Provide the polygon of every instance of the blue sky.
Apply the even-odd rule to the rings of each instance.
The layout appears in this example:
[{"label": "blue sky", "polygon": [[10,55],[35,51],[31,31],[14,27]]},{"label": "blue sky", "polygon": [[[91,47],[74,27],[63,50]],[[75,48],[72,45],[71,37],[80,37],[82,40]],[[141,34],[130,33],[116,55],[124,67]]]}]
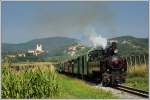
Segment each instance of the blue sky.
[{"label": "blue sky", "polygon": [[7,1],[3,1],[2,4],[2,42],[11,43],[15,43],[26,42],[33,39],[39,38],[59,36],[67,37],[71,37],[79,39],[83,39],[84,35],[85,33],[86,35],[86,29],[94,29],[97,34],[101,34],[104,37],[108,38],[112,37],[129,35],[137,37],[148,37],[148,2],[146,1],[138,1],[140,2],[135,1],[133,2],[129,1],[121,2],[117,1],[107,2],[102,1],[92,2],[62,2],[58,1],[56,2],[52,1],[42,2],[31,2]]}]

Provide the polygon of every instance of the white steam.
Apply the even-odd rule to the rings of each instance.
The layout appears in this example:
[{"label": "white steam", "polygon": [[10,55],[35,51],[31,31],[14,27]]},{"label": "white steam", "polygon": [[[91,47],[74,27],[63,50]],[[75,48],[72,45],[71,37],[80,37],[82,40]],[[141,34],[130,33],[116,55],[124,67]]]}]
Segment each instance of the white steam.
[{"label": "white steam", "polygon": [[101,35],[97,35],[99,36],[90,37],[90,41],[91,41],[94,47],[98,47],[101,46],[102,48],[106,48],[107,44],[107,39],[103,38]]},{"label": "white steam", "polygon": [[[88,41],[93,47],[97,48],[95,47],[101,47],[105,49],[107,45],[107,39],[103,37],[99,34],[96,33],[93,27],[92,30],[90,27],[85,33],[85,34],[88,39]],[[89,31],[89,29],[90,29],[90,30]]]}]

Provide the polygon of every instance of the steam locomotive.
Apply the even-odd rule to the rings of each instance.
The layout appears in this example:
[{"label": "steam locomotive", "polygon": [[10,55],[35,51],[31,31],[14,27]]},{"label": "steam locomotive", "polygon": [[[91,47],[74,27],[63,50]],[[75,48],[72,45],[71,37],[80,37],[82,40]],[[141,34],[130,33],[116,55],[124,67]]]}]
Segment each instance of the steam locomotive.
[{"label": "steam locomotive", "polygon": [[70,60],[62,62],[58,64],[57,65],[57,70],[62,73],[65,73],[70,74],[75,76],[79,76],[82,78],[91,79],[89,80],[94,80],[99,83],[102,83],[103,86],[111,86],[123,83],[125,82],[127,69],[127,64],[126,60],[118,55],[117,50],[116,42],[112,42],[112,45],[105,49],[101,48],[97,48],[89,51],[86,55],[79,56],[75,59]]}]

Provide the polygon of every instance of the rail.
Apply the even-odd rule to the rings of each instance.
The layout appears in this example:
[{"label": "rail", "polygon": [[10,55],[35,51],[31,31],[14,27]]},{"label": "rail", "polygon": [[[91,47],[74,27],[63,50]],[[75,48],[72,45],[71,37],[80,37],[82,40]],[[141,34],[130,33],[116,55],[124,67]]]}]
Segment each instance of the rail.
[{"label": "rail", "polygon": [[133,94],[137,95],[142,97],[149,98],[149,92],[143,90],[137,89],[130,87],[122,85],[118,85],[114,87],[113,88],[123,91]]}]

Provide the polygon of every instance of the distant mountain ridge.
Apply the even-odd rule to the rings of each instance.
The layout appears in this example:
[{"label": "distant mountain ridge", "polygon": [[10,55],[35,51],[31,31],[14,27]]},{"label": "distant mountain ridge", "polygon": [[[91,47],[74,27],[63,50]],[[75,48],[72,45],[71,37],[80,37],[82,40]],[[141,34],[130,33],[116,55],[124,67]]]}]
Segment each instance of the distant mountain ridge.
[{"label": "distant mountain ridge", "polygon": [[[9,52],[24,51],[26,51],[30,49],[36,48],[36,44],[39,43],[43,44],[44,50],[48,51],[48,55],[46,56],[55,56],[63,54],[63,52],[66,48],[67,47],[73,44],[81,43],[79,42],[81,41],[76,39],[64,37],[51,37],[49,38],[45,38],[32,40],[28,42],[25,43],[15,44],[2,43],[2,55]],[[120,36],[122,37],[111,38],[117,40],[118,42],[118,47],[120,54],[124,55],[137,54],[148,53],[148,38],[137,38],[129,36]]]}]

